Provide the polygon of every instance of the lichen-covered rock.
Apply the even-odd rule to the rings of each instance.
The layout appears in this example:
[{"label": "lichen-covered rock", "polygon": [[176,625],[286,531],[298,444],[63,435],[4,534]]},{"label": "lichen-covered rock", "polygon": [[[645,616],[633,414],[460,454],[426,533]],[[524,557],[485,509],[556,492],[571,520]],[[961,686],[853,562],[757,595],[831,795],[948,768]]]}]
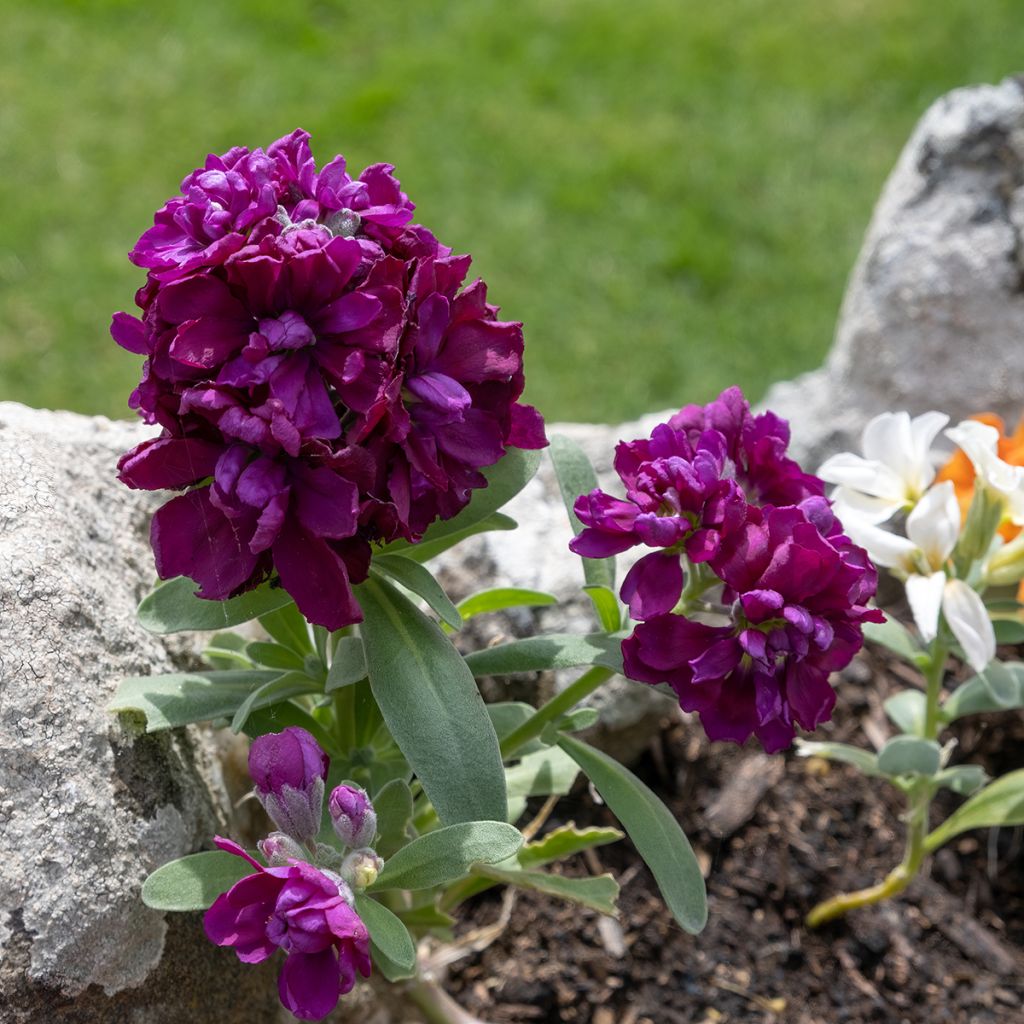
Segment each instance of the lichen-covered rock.
[{"label": "lichen-covered rock", "polygon": [[792,420],[796,453],[816,466],[826,454],[854,445],[866,420],[888,409],[945,410],[955,419],[983,410],[995,410],[1014,423],[1024,410],[1024,260],[1021,241],[1024,228],[1024,88],[1016,78],[998,84],[958,89],[935,102],[924,115],[902,153],[879,200],[845,296],[833,348],[824,368],[771,389],[763,403]]}]

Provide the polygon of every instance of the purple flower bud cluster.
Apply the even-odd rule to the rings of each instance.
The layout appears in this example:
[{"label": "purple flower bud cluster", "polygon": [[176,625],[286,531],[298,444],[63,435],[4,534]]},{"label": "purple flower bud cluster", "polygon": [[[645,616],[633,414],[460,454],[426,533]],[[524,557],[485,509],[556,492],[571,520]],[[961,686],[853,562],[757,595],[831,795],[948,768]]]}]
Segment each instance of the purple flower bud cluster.
[{"label": "purple flower bud cluster", "polygon": [[199,596],[220,600],[253,587],[274,572],[310,621],[335,629],[360,619],[349,585],[366,577],[372,540],[417,539],[434,519],[454,516],[485,481],[480,470],[500,460],[507,447],[538,448],[547,444],[537,411],[518,402],[524,386],[522,324],[499,320],[480,279],[463,287],[471,257],[454,255],[425,228],[410,223],[414,208],[387,164],[372,165],[353,180],[339,155],[318,172],[304,131],[297,130],[264,150],[236,148],[189,174],[130,253],[133,263],[147,270],[147,282],[135,296],[142,317],[117,312],[111,328],[115,341],[147,360],[129,404],[163,432],[122,457],[119,477],[131,487],[189,489],[163,506],[153,520],[152,541],[161,578],[187,574],[199,585]]},{"label": "purple flower bud cluster", "polygon": [[739,388],[731,388],[705,407],[689,406],[653,431],[651,438],[619,444],[614,465],[626,488],[625,501],[598,490],[579,498],[574,509],[585,528],[569,547],[587,557],[607,557],[639,544],[658,549],[638,560],[623,581],[621,595],[638,624],[622,646],[626,676],[651,684],[670,683],[684,710],[697,712],[710,739],[743,742],[753,733],[770,753],[790,745],[797,725],[810,731],[829,717],[836,699],[828,675],[846,665],[863,643],[862,622],[881,621],[881,613],[866,606],[876,590],[877,575],[865,552],[844,535],[818,480],[787,457],[789,425],[771,413],[753,416]]},{"label": "purple flower bud cluster", "polygon": [[[369,933],[354,909],[354,894],[348,875],[361,887],[373,882],[384,863],[371,848],[361,849],[345,858],[338,852],[315,842],[320,825],[329,759],[310,732],[291,726],[281,732],[257,737],[250,750],[249,764],[257,795],[279,829],[257,843],[260,852],[270,866],[266,868],[233,841],[216,836],[217,847],[246,860],[256,869],[215,900],[203,919],[207,937],[217,945],[233,947],[243,963],[260,963],[281,948],[286,957],[279,976],[280,1001],[299,1019],[320,1021],[334,1009],[340,996],[353,989],[357,973],[367,978],[371,970]],[[359,822],[352,836],[365,846],[375,838],[376,814],[365,792],[351,786],[336,786],[328,805],[337,831],[339,816],[347,823]],[[347,862],[358,854],[358,862]]]}]

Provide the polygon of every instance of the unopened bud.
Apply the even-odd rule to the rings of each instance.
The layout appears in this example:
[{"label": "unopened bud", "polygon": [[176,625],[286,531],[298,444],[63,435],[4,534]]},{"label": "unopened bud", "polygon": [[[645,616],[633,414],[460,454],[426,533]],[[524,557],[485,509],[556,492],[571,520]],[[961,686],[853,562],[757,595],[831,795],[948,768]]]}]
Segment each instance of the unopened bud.
[{"label": "unopened bud", "polygon": [[383,859],[377,855],[373,849],[365,848],[351,852],[343,862],[341,872],[346,881],[356,890],[365,889],[376,881],[384,865]]},{"label": "unopened bud", "polygon": [[301,860],[306,859],[306,855],[301,846],[294,839],[282,832],[273,832],[257,843],[258,849],[271,867],[283,866],[296,859]]},{"label": "unopened bud", "polygon": [[966,568],[975,561],[984,557],[990,547],[1007,510],[1007,502],[1005,496],[998,491],[986,485],[979,479],[976,482],[973,496],[955,553],[957,564]]},{"label": "unopened bud", "polygon": [[328,803],[329,811],[334,829],[344,846],[351,848],[367,847],[374,841],[377,829],[377,815],[365,791],[357,787],[343,784],[338,786],[331,792]]},{"label": "unopened bud", "polygon": [[1024,579],[1024,531],[994,552],[985,564],[985,581],[988,585],[997,586],[1006,586],[1016,584]]},{"label": "unopened bud", "polygon": [[280,830],[301,843],[311,841],[319,831],[324,791],[329,759],[311,734],[299,727],[288,727],[280,733],[263,735],[254,740],[250,749],[249,767],[257,795],[268,814]]}]

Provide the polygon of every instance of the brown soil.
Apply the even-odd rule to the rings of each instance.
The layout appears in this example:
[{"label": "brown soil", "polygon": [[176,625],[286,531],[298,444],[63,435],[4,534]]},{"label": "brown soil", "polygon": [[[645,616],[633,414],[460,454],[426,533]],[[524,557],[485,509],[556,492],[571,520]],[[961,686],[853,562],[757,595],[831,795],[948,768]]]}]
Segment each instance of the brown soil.
[{"label": "brown soil", "polygon": [[[696,722],[676,719],[657,737],[635,770],[667,801],[691,839],[708,879],[710,920],[697,938],[684,933],[665,911],[652,878],[627,839],[565,866],[566,873],[612,871],[622,884],[621,917],[617,925],[588,911],[527,894],[519,895],[508,927],[496,942],[452,967],[446,986],[466,1009],[495,1024],[538,1021],[583,1024],[862,1024],[1011,1024],[1024,1021],[1024,878],[1021,829],[967,833],[933,858],[929,877],[919,879],[900,900],[858,911],[815,932],[804,927],[803,916],[816,902],[842,889],[856,889],[880,880],[902,855],[899,793],[844,766],[787,755],[767,759],[753,747],[708,744]],[[816,736],[871,746],[883,741],[891,729],[880,707],[885,696],[908,685],[909,670],[873,655],[854,662],[841,679],[836,719]],[[994,776],[1024,765],[1024,720],[1018,711],[959,723],[954,761],[976,761]],[[582,786],[560,804],[551,823],[615,824]],[[472,908],[467,928],[493,923],[500,911],[501,895],[484,894]],[[942,795],[939,811],[947,814],[960,798]]]}]

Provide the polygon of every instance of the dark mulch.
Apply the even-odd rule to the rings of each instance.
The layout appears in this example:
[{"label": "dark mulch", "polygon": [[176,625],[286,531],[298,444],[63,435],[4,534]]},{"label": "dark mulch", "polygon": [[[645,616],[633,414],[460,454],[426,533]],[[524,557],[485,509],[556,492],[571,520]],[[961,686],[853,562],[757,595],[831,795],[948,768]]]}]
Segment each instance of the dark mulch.
[{"label": "dark mulch", "polygon": [[[519,896],[509,925],[497,942],[454,965],[446,986],[467,1009],[496,1024],[539,1021],[614,1024],[729,1024],[736,1022],[835,1024],[866,1022],[940,1024],[1007,1024],[1024,1021],[1024,863],[1020,830],[968,833],[935,857],[930,872],[897,901],[861,910],[816,932],[806,929],[802,918],[815,903],[841,889],[859,888],[881,879],[902,855],[899,794],[847,767],[788,755],[765,759],[754,748],[707,744],[695,722],[669,721],[636,770],[669,804],[690,837],[708,876],[710,919],[704,934],[693,938],[678,927],[664,909],[653,881],[627,840],[565,866],[567,874],[611,870],[623,886],[620,921],[610,926],[588,911],[525,894]],[[817,736],[864,744],[882,741],[890,728],[880,706],[886,695],[907,685],[904,667],[871,655],[855,662],[842,678],[836,720]],[[1024,719],[1016,712],[973,718],[958,728],[955,760],[975,760],[995,775],[1024,765]],[[613,824],[610,814],[583,788],[561,803],[552,823]],[[466,927],[489,925],[500,912],[500,896],[479,896]],[[959,801],[951,796],[940,801],[945,812]]]}]

